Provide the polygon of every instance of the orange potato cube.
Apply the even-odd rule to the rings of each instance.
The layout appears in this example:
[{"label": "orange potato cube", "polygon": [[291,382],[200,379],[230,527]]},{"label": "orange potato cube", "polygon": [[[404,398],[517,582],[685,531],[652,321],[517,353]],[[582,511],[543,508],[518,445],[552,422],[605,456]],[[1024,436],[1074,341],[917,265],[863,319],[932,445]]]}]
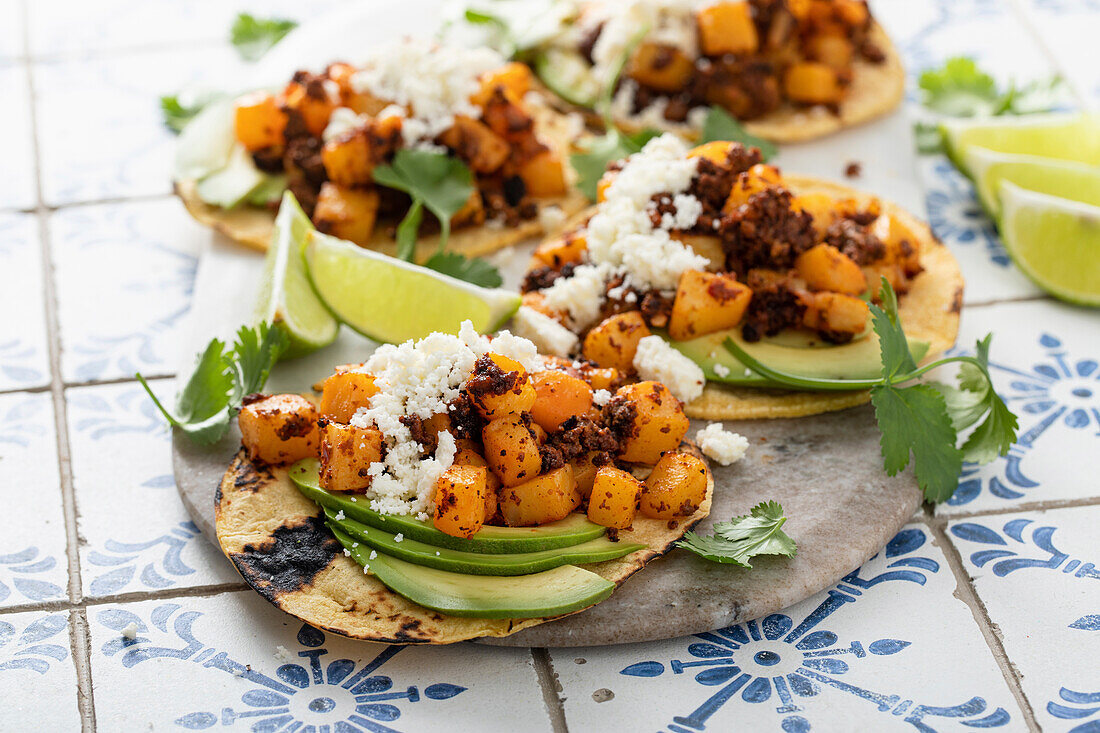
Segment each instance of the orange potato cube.
[{"label": "orange potato cube", "polygon": [[283,93],[285,107],[296,110],[302,117],[307,128],[312,135],[320,137],[327,126],[333,110],[338,106],[339,98],[334,97],[326,91],[322,91],[317,97],[307,92],[307,87],[297,82],[290,82]]},{"label": "orange potato cube", "polygon": [[782,184],[781,174],[776,167],[764,164],[756,164],[747,171],[742,172],[735,181],[728,198],[723,208],[723,212],[728,214],[732,213],[741,205],[747,203],[750,197],[770,187]]},{"label": "orange potato cube", "polygon": [[593,487],[596,474],[600,467],[594,463],[594,459],[601,454],[594,452],[589,453],[571,462],[573,467],[574,481],[579,496],[583,499],[587,499],[590,495]]},{"label": "orange potato cube", "polygon": [[712,141],[697,146],[688,152],[688,158],[705,158],[718,165],[724,167],[728,161],[729,152],[736,143],[725,141]]},{"label": "orange potato cube", "polygon": [[603,466],[596,472],[589,501],[587,514],[590,521],[609,528],[626,529],[631,527],[637,511],[639,496],[644,484],[629,473],[611,466]]},{"label": "orange potato cube", "polygon": [[607,192],[614,181],[616,176],[616,172],[606,172],[601,177],[597,184],[597,203],[603,203],[607,198]]},{"label": "orange potato cube", "polygon": [[372,428],[361,428],[332,421],[322,418],[319,422],[321,439],[320,450],[320,485],[330,491],[349,492],[362,491],[369,487],[371,479],[367,472],[370,464],[382,460],[384,437],[379,430]]},{"label": "orange potato cube", "polygon": [[837,17],[846,24],[852,27],[861,27],[865,25],[870,17],[866,3],[862,0],[833,0],[834,10]]},{"label": "orange potato cube", "polygon": [[480,79],[480,90],[471,97],[471,102],[478,106],[484,107],[492,97],[498,88],[502,87],[512,96],[517,99],[522,99],[531,88],[533,78],[530,68],[524,64],[517,62],[510,62],[498,69],[484,73]]},{"label": "orange potato cube", "polygon": [[593,367],[585,365],[581,370],[584,377],[595,390],[603,389],[609,391],[622,381],[622,375],[619,370],[611,367]]},{"label": "orange potato cube", "polygon": [[664,92],[674,93],[684,89],[690,81],[694,72],[694,63],[682,51],[670,45],[648,42],[643,42],[636,50],[628,63],[626,74],[644,86]]},{"label": "orange potato cube", "polygon": [[356,129],[324,144],[321,152],[322,162],[329,178],[333,183],[345,187],[371,184],[373,180],[372,176],[373,166],[368,132],[364,129]]},{"label": "orange potato cube", "polygon": [[667,453],[659,460],[646,480],[641,493],[639,508],[644,515],[656,519],[669,519],[693,515],[706,498],[708,479],[707,468],[703,461],[692,455],[684,453]]},{"label": "orange potato cube", "polygon": [[824,33],[813,36],[808,40],[806,49],[810,58],[838,70],[846,69],[851,65],[854,53],[854,47],[850,40],[841,35],[830,33]]},{"label": "orange potato cube", "polygon": [[759,39],[748,2],[741,0],[733,2],[720,2],[700,10],[697,16],[702,49],[705,55],[714,56],[725,54],[747,54],[756,52],[759,46]]},{"label": "orange potato cube", "polygon": [[867,288],[867,281],[860,267],[850,258],[831,245],[822,243],[815,246],[799,255],[795,264],[797,275],[805,281],[811,290],[831,291],[853,296],[862,294]]},{"label": "orange potato cube", "polygon": [[531,416],[535,423],[550,433],[557,431],[565,421],[572,417],[584,415],[591,409],[593,402],[593,388],[583,380],[560,371],[549,370],[533,374],[531,381],[537,397],[530,410]]},{"label": "orange potato cube", "polygon": [[578,502],[572,466],[566,464],[554,470],[521,483],[502,489],[499,499],[499,508],[507,526],[531,526],[549,523],[562,519],[572,512]]},{"label": "orange potato cube", "polygon": [[559,155],[554,150],[544,150],[518,166],[518,174],[525,184],[527,195],[534,197],[549,197],[563,195],[567,189],[563,163]]},{"label": "orange potato cube", "polygon": [[869,305],[860,298],[832,292],[812,293],[812,302],[807,308],[803,316],[803,324],[811,329],[838,334],[857,334],[863,332],[867,326],[869,315]]},{"label": "orange potato cube", "polygon": [[248,151],[255,151],[270,147],[277,147],[284,144],[284,132],[288,117],[280,108],[274,95],[262,91],[248,94],[237,100],[234,109],[234,129],[236,138]]},{"label": "orange potato cube", "polygon": [[574,232],[560,238],[547,240],[538,246],[534,253],[534,257],[540,262],[557,269],[568,263],[578,263],[582,261],[587,251],[587,239],[581,234]]},{"label": "orange potato cube", "polygon": [[583,342],[582,352],[585,357],[601,367],[611,367],[623,372],[632,372],[634,359],[639,341],[651,333],[641,313],[637,311],[630,311],[609,317],[590,330]]},{"label": "orange potato cube", "polygon": [[475,466],[458,466],[452,465],[442,473],[437,480],[433,500],[434,512],[433,523],[436,528],[450,536],[469,538],[483,526],[486,501],[485,495],[487,491],[486,477],[487,468]]},{"label": "orange potato cube", "polygon": [[836,202],[831,196],[821,193],[798,194],[793,197],[791,206],[793,211],[802,211],[808,213],[812,218],[812,223],[817,241],[823,240],[827,230],[836,218]]},{"label": "orange potato cube", "polygon": [[497,134],[482,122],[463,115],[457,115],[452,127],[442,133],[439,139],[442,144],[454,151],[458,157],[468,162],[471,169],[478,173],[490,174],[498,170],[507,160],[511,152],[511,148],[506,140]]},{"label": "orange potato cube", "polygon": [[[489,358],[502,374],[503,378],[514,382],[514,387],[501,394],[494,394],[490,392],[471,392],[471,396],[479,413],[484,419],[489,421],[506,416],[518,415],[529,411],[537,398],[536,393],[522,365],[510,358],[496,354],[487,354]],[[473,379],[479,378],[476,370]]]},{"label": "orange potato cube", "polygon": [[714,235],[702,234],[687,234],[680,232],[674,232],[670,234],[671,238],[679,241],[691,249],[694,253],[708,259],[706,270],[710,272],[721,272],[725,270],[726,253],[720,238]]},{"label": "orange potato cube", "polygon": [[486,468],[486,488],[484,522],[489,523],[497,513],[498,501],[498,492],[502,484],[500,480],[488,467],[488,463],[477,449],[472,441],[459,441],[459,447],[452,463],[457,466],[472,466]]},{"label": "orange potato cube", "polygon": [[650,381],[644,381],[622,387],[616,393],[614,399],[624,399],[635,407],[636,413],[633,424],[621,443],[619,457],[624,461],[654,465],[664,452],[678,448],[689,427],[689,422],[680,403],[662,383]]},{"label": "orange potato cube", "polygon": [[736,280],[735,276],[729,273],[721,274],[685,270],[680,279],[669,322],[669,334],[674,340],[682,341],[718,331],[732,328],[740,323],[752,298],[752,290]]},{"label": "orange potato cube", "polygon": [[368,246],[374,229],[381,198],[376,190],[346,188],[331,182],[324,182],[321,187],[313,216],[313,222],[320,231],[352,242],[360,246]]},{"label": "orange potato cube", "polygon": [[835,69],[826,64],[818,62],[796,62],[788,68],[784,76],[784,91],[791,100],[808,104],[835,104],[840,102],[843,95],[843,90]]},{"label": "orange potato cube", "polygon": [[370,398],[379,391],[374,382],[374,377],[361,365],[344,365],[336,368],[335,373],[323,381],[319,411],[321,415],[341,423],[348,423],[359,408],[369,406]]},{"label": "orange potato cube", "polygon": [[490,469],[498,476],[505,487],[517,485],[531,479],[540,473],[542,465],[538,438],[519,417],[512,415],[493,420],[483,428],[482,437],[485,450],[484,455]]},{"label": "orange potato cube", "polygon": [[311,402],[302,396],[293,394],[279,394],[268,396],[261,396],[243,405],[238,416],[238,423],[242,436],[242,443],[252,461],[274,465],[290,464],[307,457],[318,456],[319,438],[316,410]]}]

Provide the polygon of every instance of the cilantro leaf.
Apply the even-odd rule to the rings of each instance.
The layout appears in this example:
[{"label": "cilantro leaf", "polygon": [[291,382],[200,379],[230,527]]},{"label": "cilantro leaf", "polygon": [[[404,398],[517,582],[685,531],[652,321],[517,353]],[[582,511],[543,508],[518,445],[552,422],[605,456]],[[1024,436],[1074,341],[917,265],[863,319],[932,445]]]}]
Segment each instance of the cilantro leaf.
[{"label": "cilantro leaf", "polygon": [[886,472],[893,477],[909,464],[912,454],[917,481],[926,498],[934,502],[942,502],[951,497],[957,487],[963,459],[962,451],[956,447],[957,434],[948,415],[943,395],[933,386],[924,384],[901,388],[888,384],[881,384],[871,389],[871,399],[882,435],[880,443]]},{"label": "cilantro leaf", "polygon": [[399,257],[411,261],[414,253],[416,236],[422,215],[421,207],[426,208],[438,218],[441,229],[439,251],[443,250],[449,236],[451,218],[464,207],[476,190],[470,170],[463,162],[446,154],[421,150],[399,149],[391,164],[376,167],[373,172],[374,181],[378,184],[405,192],[413,199],[412,207],[398,228]]},{"label": "cilantro leaf", "polygon": [[1006,95],[1006,100],[1004,104],[1006,113],[1018,115],[1047,112],[1059,107],[1068,93],[1062,76],[1055,76],[1045,80],[1039,80],[1033,81],[1020,88],[1013,86]]},{"label": "cilantro leaf", "polygon": [[773,143],[748,132],[739,121],[721,107],[711,106],[704,121],[700,143],[715,141],[730,141],[739,142],[748,147],[755,147],[759,148],[765,162],[777,154],[777,148]]},{"label": "cilantro leaf", "polygon": [[598,196],[598,184],[609,163],[622,159],[637,151],[631,141],[617,130],[613,130],[591,141],[582,151],[571,156],[571,163],[578,175],[577,186],[589,200],[596,201]]},{"label": "cilantro leaf", "polygon": [[689,531],[676,545],[710,561],[736,565],[751,569],[750,559],[759,555],[780,555],[793,558],[797,551],[796,543],[780,529],[786,521],[781,505],[774,501],[760,503],[752,508],[749,515],[736,517],[727,522],[719,522],[714,525],[714,535],[705,536]]},{"label": "cilantro leaf", "polygon": [[888,382],[899,373],[909,374],[917,368],[913,359],[897,313],[897,296],[884,276],[879,297],[883,304],[881,308],[873,303],[869,305],[874,329],[879,338],[884,377]]},{"label": "cilantro leaf", "polygon": [[497,268],[488,261],[482,258],[469,258],[459,253],[451,252],[441,252],[435,254],[422,265],[441,273],[486,288],[497,288],[503,283],[503,279]]},{"label": "cilantro leaf", "polygon": [[248,13],[239,13],[231,27],[230,40],[242,58],[247,61],[255,61],[265,54],[268,50],[298,25],[296,21],[278,18],[258,18]]},{"label": "cilantro leaf", "polygon": [[922,155],[929,155],[941,152],[943,151],[943,138],[938,125],[927,122],[916,122],[914,125],[914,135],[917,152]]},{"label": "cilantro leaf", "polygon": [[220,339],[212,339],[199,359],[196,368],[178,395],[174,411],[169,411],[159,400],[141,374],[135,375],[159,410],[171,425],[181,430],[193,440],[204,445],[210,445],[221,439],[227,431],[231,420],[240,407],[243,396],[260,390],[266,381],[272,367],[288,346],[289,339],[283,330],[263,323],[255,328],[242,327],[238,332],[238,341],[229,350]]},{"label": "cilantro leaf", "polygon": [[159,98],[163,121],[166,127],[176,133],[181,132],[184,127],[207,106],[218,99],[220,95],[209,91],[199,92],[190,91],[172,95],[166,95]]},{"label": "cilantro leaf", "polygon": [[998,91],[996,81],[989,75],[979,69],[972,58],[959,56],[948,59],[942,68],[926,70],[920,75],[919,84],[924,93],[924,105],[947,116],[962,117],[995,115],[1004,110],[1004,96]]}]

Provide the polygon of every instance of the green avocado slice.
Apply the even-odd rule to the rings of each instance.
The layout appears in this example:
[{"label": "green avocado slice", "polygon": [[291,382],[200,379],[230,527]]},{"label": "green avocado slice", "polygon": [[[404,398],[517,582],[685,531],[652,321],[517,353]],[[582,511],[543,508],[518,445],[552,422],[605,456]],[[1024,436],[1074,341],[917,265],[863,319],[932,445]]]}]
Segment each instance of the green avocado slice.
[{"label": "green avocado slice", "polygon": [[533,618],[555,616],[581,610],[606,599],[616,585],[587,570],[571,565],[565,565],[534,574],[518,576],[492,576],[455,573],[412,563],[381,553],[370,559],[370,552],[363,543],[353,547],[356,541],[338,528],[330,526],[334,534],[355,561],[375,575],[389,589],[426,608],[455,616],[490,618]]},{"label": "green avocado slice", "polygon": [[[874,379],[881,376],[882,365],[878,337],[872,330],[867,336],[842,345],[827,344],[809,334],[791,333],[753,343],[746,342],[742,337],[739,328],[712,333],[689,341],[673,341],[664,333],[659,334],[674,348],[690,358],[702,368],[708,381],[737,386],[786,388],[750,371],[722,345],[726,338],[730,338],[749,354],[763,364],[776,370],[803,377],[825,379]],[[909,347],[914,360],[918,362],[928,353],[928,342],[909,340]]]},{"label": "green avocado slice", "polygon": [[405,515],[384,515],[370,509],[368,500],[361,496],[355,497],[338,496],[320,487],[318,482],[319,466],[317,459],[303,459],[290,468],[289,475],[303,495],[325,508],[336,512],[343,511],[346,517],[394,534],[401,533],[407,538],[440,548],[487,554],[509,554],[535,552],[572,546],[603,536],[607,529],[591,522],[583,515],[574,513],[557,522],[533,527],[484,527],[468,539],[450,536],[440,531],[429,522]]},{"label": "green avocado slice", "polygon": [[350,519],[336,520],[337,514],[330,509],[325,509],[329,526],[337,528],[362,544],[381,553],[416,564],[465,574],[509,576],[530,574],[573,563],[591,563],[614,559],[645,548],[645,545],[613,541],[606,537],[601,537],[568,547],[524,553],[504,554],[487,554],[440,548],[408,538],[397,541],[393,534]]}]

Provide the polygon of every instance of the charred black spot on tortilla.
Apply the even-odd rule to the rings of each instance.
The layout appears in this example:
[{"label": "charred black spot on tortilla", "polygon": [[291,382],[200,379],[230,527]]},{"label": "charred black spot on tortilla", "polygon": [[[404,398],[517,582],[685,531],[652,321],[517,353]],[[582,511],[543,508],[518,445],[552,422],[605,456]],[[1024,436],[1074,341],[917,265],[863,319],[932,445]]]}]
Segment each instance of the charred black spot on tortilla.
[{"label": "charred black spot on tortilla", "polygon": [[254,493],[262,489],[264,485],[275,478],[268,467],[249,460],[241,459],[238,463],[238,469],[235,473],[234,482],[234,487],[240,490],[246,490]]},{"label": "charred black spot on tortilla", "polygon": [[963,295],[964,293],[963,288],[959,287],[955,291],[950,309],[951,312],[956,314],[961,312],[963,301]]},{"label": "charred black spot on tortilla", "polygon": [[299,524],[282,526],[273,531],[270,538],[259,545],[246,545],[241,552],[231,554],[232,558],[242,575],[260,594],[270,601],[274,601],[280,594],[300,591],[312,584],[314,578],[327,566],[340,550],[339,542],[325,529],[324,517],[311,517]]}]

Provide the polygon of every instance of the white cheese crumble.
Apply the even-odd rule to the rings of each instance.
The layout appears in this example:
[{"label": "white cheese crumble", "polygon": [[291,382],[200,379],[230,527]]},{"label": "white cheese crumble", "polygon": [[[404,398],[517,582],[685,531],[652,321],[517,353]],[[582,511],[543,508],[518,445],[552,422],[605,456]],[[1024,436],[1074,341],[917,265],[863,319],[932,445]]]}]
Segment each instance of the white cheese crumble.
[{"label": "white cheese crumble", "polygon": [[672,347],[659,336],[652,335],[643,338],[639,341],[633,364],[641,379],[662,382],[674,396],[685,403],[693,400],[702,394],[705,381],[705,376],[701,368],[693,361]]},{"label": "white cheese crumble", "polygon": [[609,390],[603,389],[594,390],[593,400],[593,404],[600,407],[605,406],[611,399],[613,395]]},{"label": "white cheese crumble", "polygon": [[569,277],[558,278],[549,288],[543,291],[545,305],[553,309],[566,313],[572,326],[578,330],[584,330],[598,319],[604,296],[605,284],[612,271],[610,267],[602,265],[582,265],[577,267]]},{"label": "white cheese crumble", "polygon": [[547,232],[552,232],[560,228],[565,222],[567,217],[564,211],[561,207],[552,205],[540,207],[538,214],[539,225]]},{"label": "white cheese crumble", "polygon": [[136,640],[139,630],[136,622],[130,622],[120,631],[123,638],[130,640]]},{"label": "white cheese crumble", "polygon": [[579,337],[552,318],[528,306],[521,305],[513,319],[512,328],[516,335],[527,339],[534,343],[540,353],[562,357],[566,357],[573,353],[579,345]]},{"label": "white cheese crumble", "polygon": [[336,521],[342,521],[346,519],[346,516],[343,510],[339,510],[335,516]]},{"label": "white cheese crumble", "polygon": [[704,454],[724,466],[733,464],[743,458],[749,446],[748,440],[742,435],[725,430],[720,423],[712,423],[705,428],[698,431],[696,435],[696,442]]},{"label": "white cheese crumble", "polygon": [[403,533],[397,533],[394,537],[394,541],[399,543],[403,541],[404,538]]},{"label": "white cheese crumble", "polygon": [[352,554],[349,549],[345,548],[344,547],[343,552],[343,553],[345,557],[351,557]]},{"label": "white cheese crumble", "polygon": [[729,376],[731,372],[729,368],[721,363],[717,363],[713,365],[713,370],[717,376],[724,378]]},{"label": "white cheese crumble", "polygon": [[359,115],[349,108],[343,107],[338,107],[331,113],[328,124],[322,134],[323,141],[327,142],[339,137],[349,131],[364,126],[370,119],[365,115]]},{"label": "white cheese crumble", "polygon": [[456,115],[480,118],[480,110],[469,99],[479,90],[479,78],[483,73],[502,67],[506,61],[501,55],[487,48],[464,48],[459,46],[433,44],[411,39],[405,39],[382,47],[372,54],[363,69],[352,75],[350,82],[354,91],[371,94],[399,105],[403,120],[402,135],[408,147],[437,147],[430,141],[452,126]]},{"label": "white cheese crumble", "polygon": [[373,560],[377,558],[378,554],[375,550],[372,550],[369,555],[368,560]]}]

